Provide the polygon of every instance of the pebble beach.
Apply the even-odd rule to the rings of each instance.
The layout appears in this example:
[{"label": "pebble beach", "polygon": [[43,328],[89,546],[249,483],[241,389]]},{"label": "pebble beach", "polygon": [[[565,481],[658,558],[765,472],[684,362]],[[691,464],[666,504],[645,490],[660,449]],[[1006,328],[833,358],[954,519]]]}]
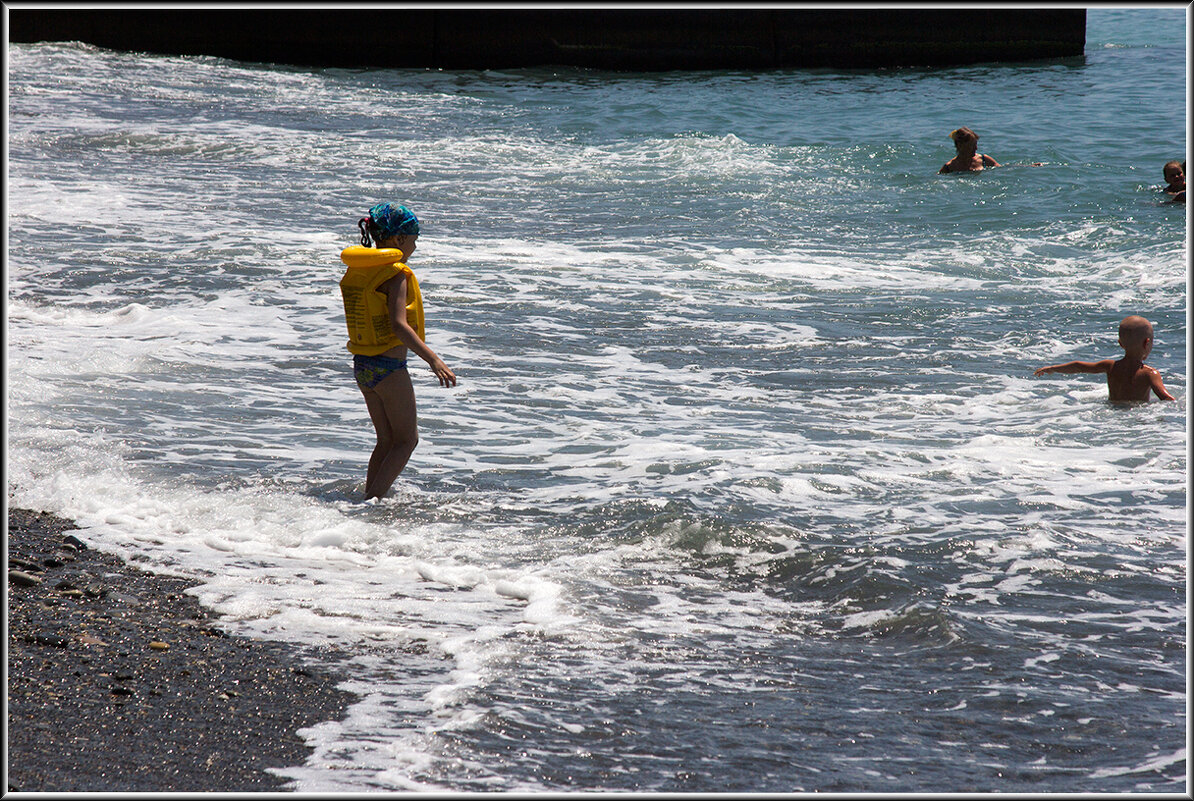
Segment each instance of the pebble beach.
[{"label": "pebble beach", "polygon": [[118,792],[287,791],[287,781],[267,771],[304,763],[310,751],[296,732],[301,728],[341,717],[353,696],[336,688],[339,677],[325,668],[329,654],[231,635],[186,591],[194,582],[146,571],[87,545],[87,535],[71,522],[46,513],[8,509],[8,792]]}]

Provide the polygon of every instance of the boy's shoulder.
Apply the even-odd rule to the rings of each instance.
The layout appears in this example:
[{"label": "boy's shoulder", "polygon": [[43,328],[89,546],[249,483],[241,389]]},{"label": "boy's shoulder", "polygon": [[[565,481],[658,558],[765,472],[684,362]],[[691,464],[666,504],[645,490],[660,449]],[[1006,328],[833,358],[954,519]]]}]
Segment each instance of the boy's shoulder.
[{"label": "boy's shoulder", "polygon": [[1149,381],[1155,376],[1160,376],[1159,371],[1150,365],[1124,357],[1113,364],[1112,371],[1119,374],[1124,378],[1136,382]]},{"label": "boy's shoulder", "polygon": [[1137,371],[1137,375],[1146,376],[1160,376],[1159,370],[1147,364],[1141,364]]},{"label": "boy's shoulder", "polygon": [[1124,356],[1119,359],[1114,361],[1116,367],[1133,370],[1133,372],[1151,371],[1156,373],[1156,369],[1150,365],[1138,359],[1127,356]]}]

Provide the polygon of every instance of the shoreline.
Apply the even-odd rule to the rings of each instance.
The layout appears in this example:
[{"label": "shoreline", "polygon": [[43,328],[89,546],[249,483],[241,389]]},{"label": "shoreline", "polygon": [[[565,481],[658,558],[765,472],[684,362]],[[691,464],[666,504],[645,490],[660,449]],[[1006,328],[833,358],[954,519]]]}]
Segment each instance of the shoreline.
[{"label": "shoreline", "polygon": [[47,513],[13,508],[7,509],[8,602],[8,792],[120,792],[291,791],[290,781],[265,771],[304,764],[312,751],[295,732],[322,721],[341,719],[356,696],[335,687],[344,677],[326,668],[330,653],[225,633],[215,616],[184,591],[200,582],[151,573],[88,546],[76,524]]}]

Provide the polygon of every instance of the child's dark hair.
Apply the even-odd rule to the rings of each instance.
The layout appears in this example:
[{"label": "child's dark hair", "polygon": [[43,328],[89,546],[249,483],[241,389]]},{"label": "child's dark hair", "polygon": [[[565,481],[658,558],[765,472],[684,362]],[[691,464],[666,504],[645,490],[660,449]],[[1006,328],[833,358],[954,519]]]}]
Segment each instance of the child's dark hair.
[{"label": "child's dark hair", "polygon": [[362,247],[370,247],[381,239],[379,228],[370,216],[366,216],[359,219],[358,226],[361,235],[360,239]]}]

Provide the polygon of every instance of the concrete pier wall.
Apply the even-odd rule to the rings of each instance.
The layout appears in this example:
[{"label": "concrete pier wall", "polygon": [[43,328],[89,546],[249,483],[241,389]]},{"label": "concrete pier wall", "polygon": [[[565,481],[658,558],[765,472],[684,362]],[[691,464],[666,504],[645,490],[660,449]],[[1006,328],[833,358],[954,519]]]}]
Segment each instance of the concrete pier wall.
[{"label": "concrete pier wall", "polygon": [[493,69],[556,65],[634,71],[823,67],[852,68],[948,65],[1082,56],[1085,42],[1086,10],[1069,8],[769,9],[402,9],[396,8],[204,9],[52,8],[9,9],[9,42],[80,41],[111,49],[182,55],[207,55],[241,60],[307,66]]}]

